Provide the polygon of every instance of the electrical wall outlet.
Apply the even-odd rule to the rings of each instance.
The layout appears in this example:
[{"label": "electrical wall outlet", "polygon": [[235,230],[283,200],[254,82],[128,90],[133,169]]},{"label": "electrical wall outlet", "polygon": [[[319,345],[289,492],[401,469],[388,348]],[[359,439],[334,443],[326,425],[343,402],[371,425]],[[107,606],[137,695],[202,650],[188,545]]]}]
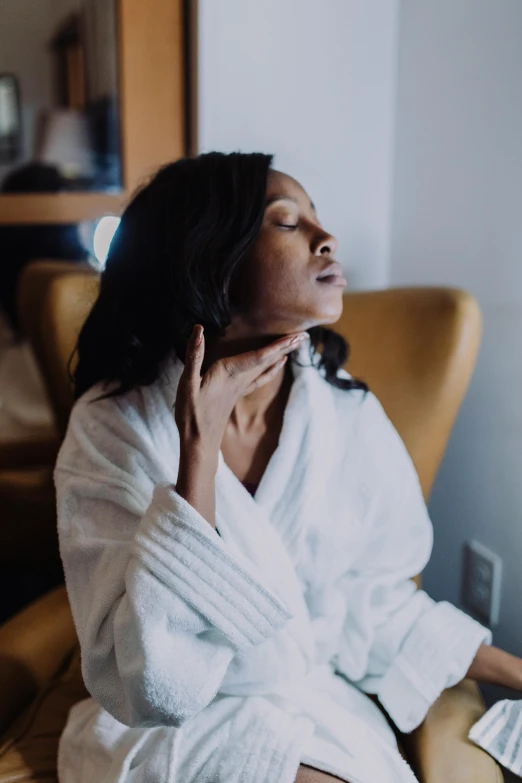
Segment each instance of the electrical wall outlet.
[{"label": "electrical wall outlet", "polygon": [[463,604],[490,627],[497,626],[499,619],[502,571],[502,562],[501,558],[479,542],[472,541],[464,547],[463,592]]}]

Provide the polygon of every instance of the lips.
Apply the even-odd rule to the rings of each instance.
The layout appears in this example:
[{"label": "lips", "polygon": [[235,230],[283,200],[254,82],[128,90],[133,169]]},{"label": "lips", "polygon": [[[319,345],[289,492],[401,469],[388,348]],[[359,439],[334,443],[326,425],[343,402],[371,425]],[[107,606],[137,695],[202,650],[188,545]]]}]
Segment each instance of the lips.
[{"label": "lips", "polygon": [[325,284],[336,285],[345,287],[347,283],[343,276],[343,271],[341,265],[337,262],[330,262],[319,274],[316,279],[318,283]]}]

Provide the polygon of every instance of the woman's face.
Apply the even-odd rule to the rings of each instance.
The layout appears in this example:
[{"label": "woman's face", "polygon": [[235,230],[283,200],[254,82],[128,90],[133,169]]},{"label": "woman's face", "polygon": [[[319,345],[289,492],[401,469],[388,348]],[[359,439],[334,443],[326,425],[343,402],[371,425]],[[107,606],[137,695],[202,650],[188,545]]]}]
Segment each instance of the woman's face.
[{"label": "woman's face", "polygon": [[264,220],[253,252],[243,267],[239,308],[228,330],[228,335],[279,335],[337,321],[341,314],[343,289],[346,285],[340,265],[334,260],[338,241],[322,227],[307,193],[293,178],[280,172],[270,170],[268,179]]}]

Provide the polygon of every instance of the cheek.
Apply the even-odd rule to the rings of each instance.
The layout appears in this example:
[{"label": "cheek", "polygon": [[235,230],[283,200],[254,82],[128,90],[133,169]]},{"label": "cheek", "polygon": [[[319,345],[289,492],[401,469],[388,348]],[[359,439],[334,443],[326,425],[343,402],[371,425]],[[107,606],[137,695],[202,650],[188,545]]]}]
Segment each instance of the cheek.
[{"label": "cheek", "polygon": [[245,263],[242,273],[242,291],[238,304],[238,313],[257,328],[270,332],[285,332],[300,328],[303,323],[310,324],[323,317],[324,307],[318,305],[316,285],[313,280],[313,272],[309,245],[304,237],[292,232],[275,232],[271,230],[261,234],[251,256]]},{"label": "cheek", "polygon": [[254,296],[265,295],[275,296],[280,299],[291,293],[293,295],[302,288],[308,270],[309,250],[306,242],[296,234],[288,233],[276,233],[272,231],[261,235],[256,246],[250,265],[253,291]]}]

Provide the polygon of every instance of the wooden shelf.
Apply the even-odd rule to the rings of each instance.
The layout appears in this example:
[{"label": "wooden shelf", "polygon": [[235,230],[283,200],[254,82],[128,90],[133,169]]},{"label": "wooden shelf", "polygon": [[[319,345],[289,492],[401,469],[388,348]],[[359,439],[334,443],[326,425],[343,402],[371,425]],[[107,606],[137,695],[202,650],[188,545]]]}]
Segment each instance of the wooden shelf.
[{"label": "wooden shelf", "polygon": [[116,194],[80,192],[82,193],[39,194],[18,194],[0,195],[0,224],[73,223],[93,220],[108,214],[118,215],[122,212],[128,197],[124,192]]}]

